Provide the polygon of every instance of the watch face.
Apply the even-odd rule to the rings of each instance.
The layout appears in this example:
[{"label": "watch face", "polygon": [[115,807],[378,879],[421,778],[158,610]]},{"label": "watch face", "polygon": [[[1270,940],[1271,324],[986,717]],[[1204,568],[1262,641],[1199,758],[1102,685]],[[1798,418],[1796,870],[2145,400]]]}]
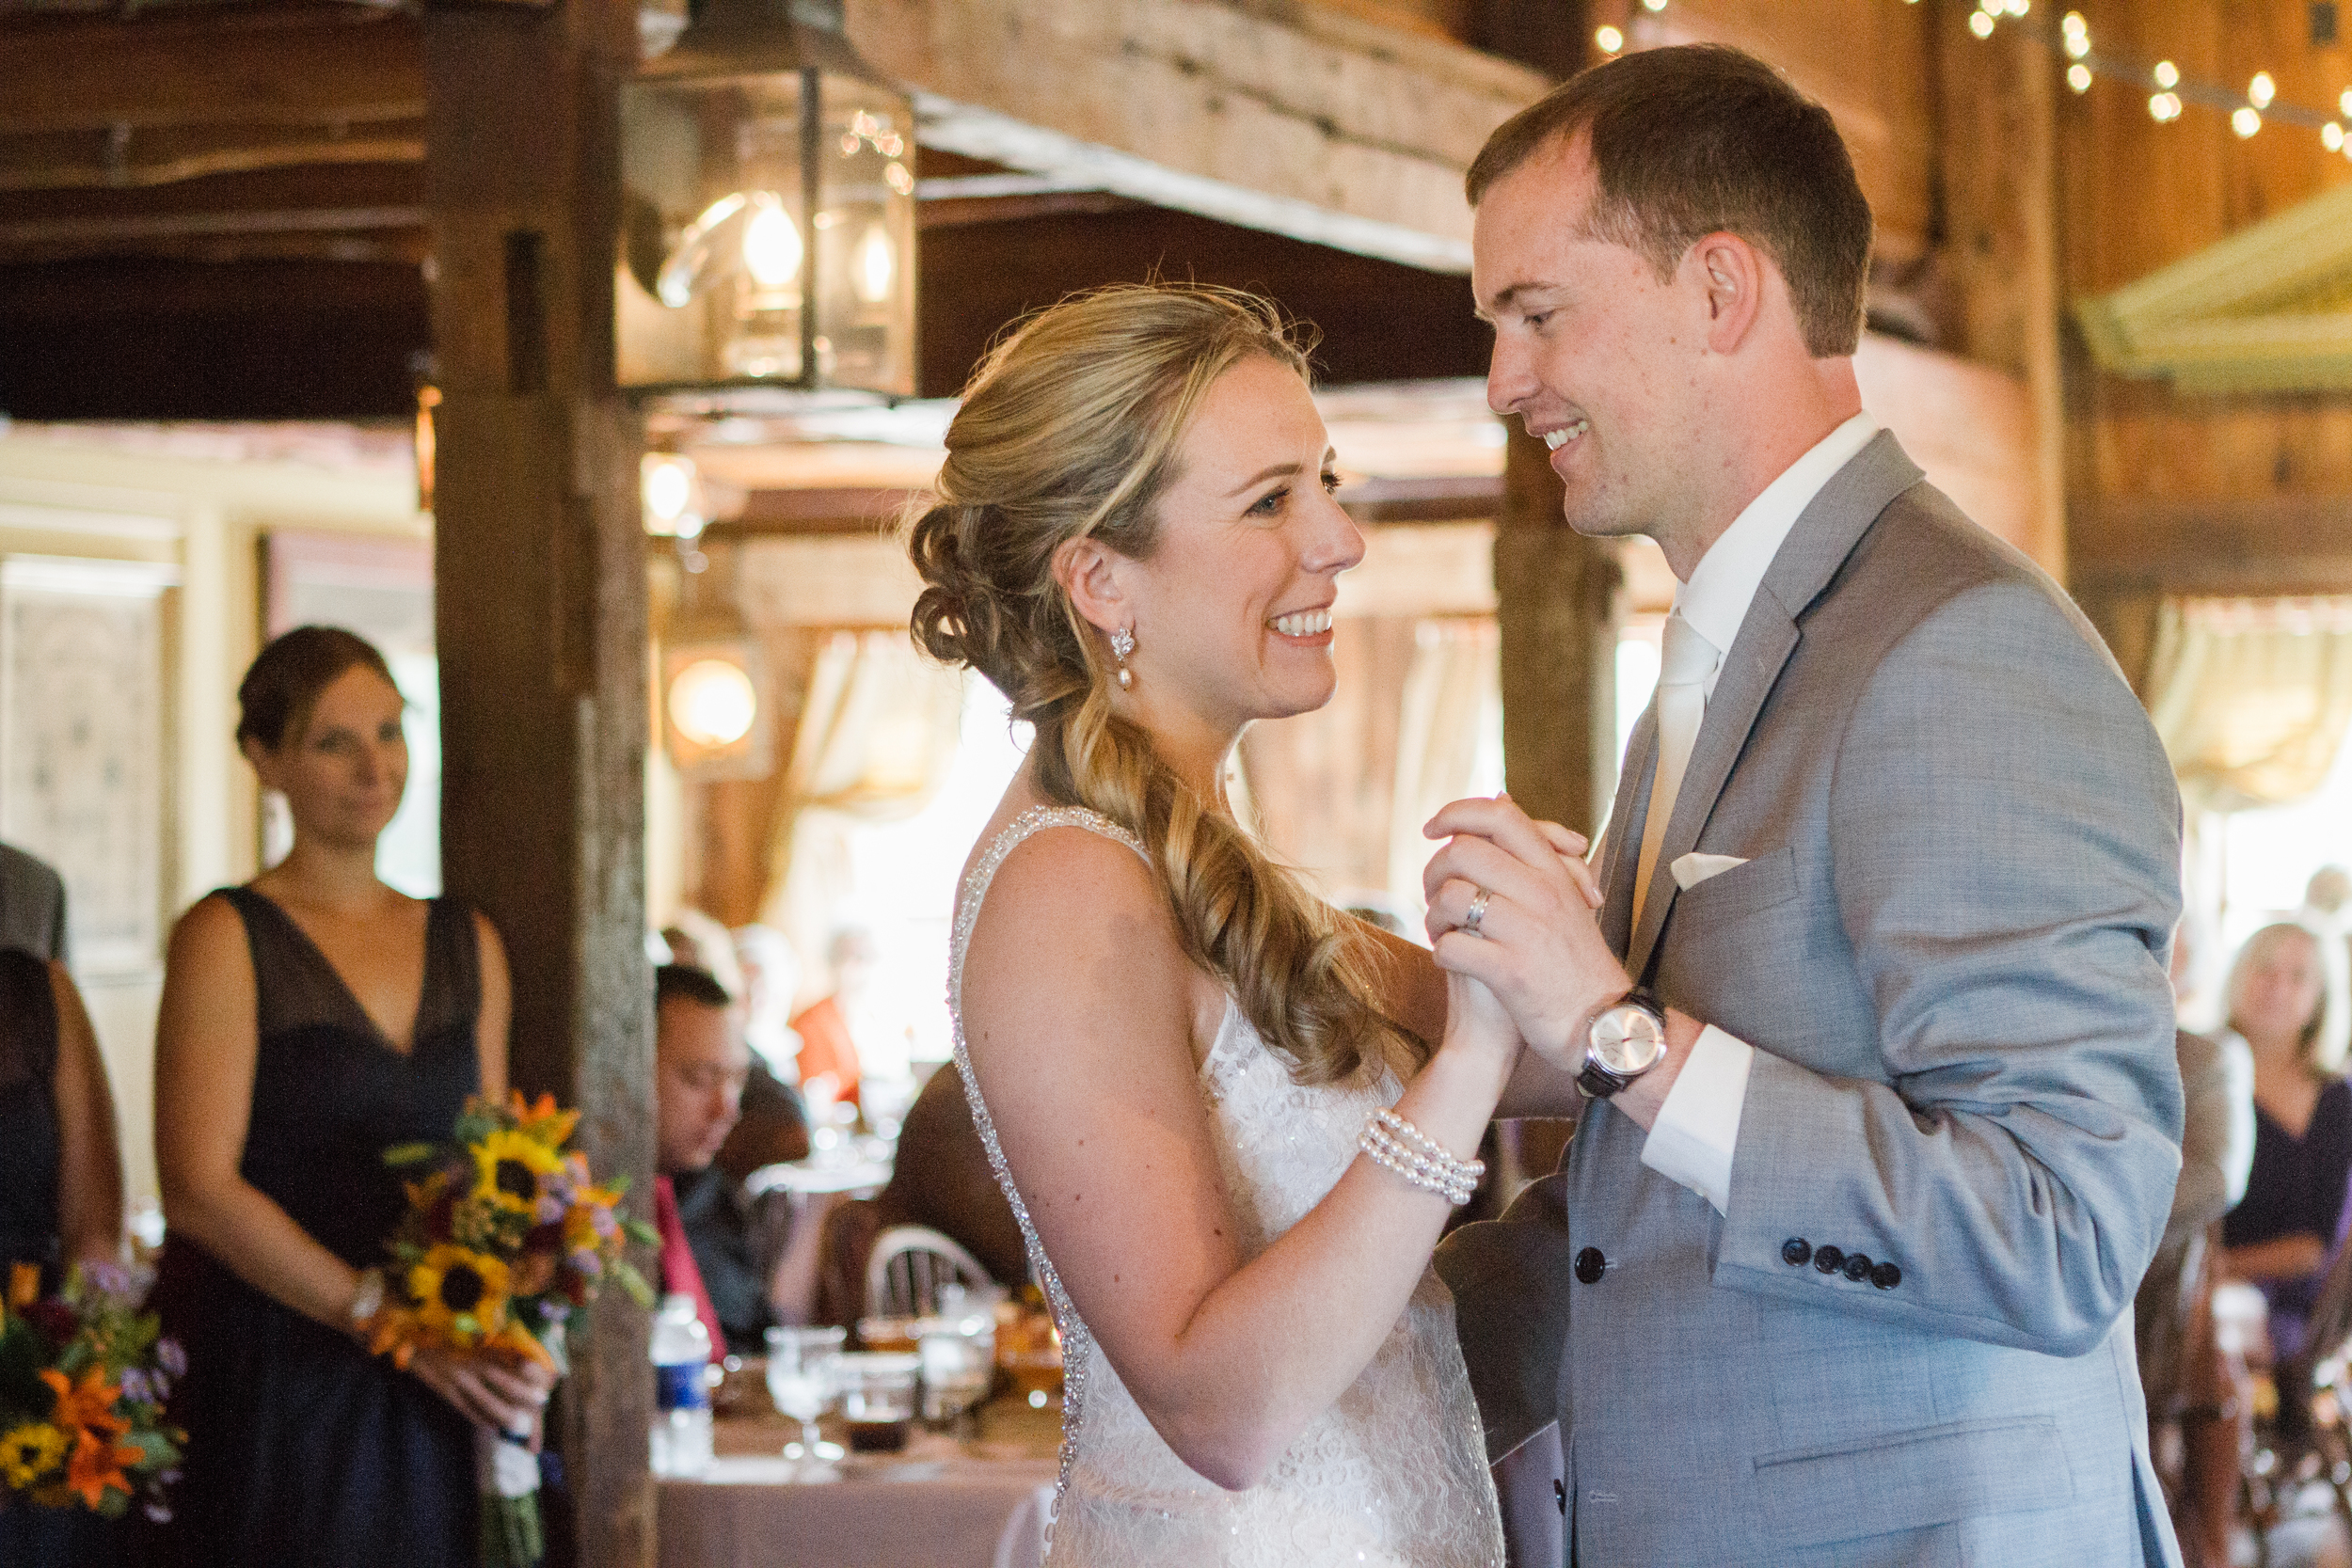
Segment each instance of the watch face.
[{"label": "watch face", "polygon": [[1621,1004],[1603,1010],[1591,1028],[1590,1044],[1592,1056],[1608,1070],[1623,1077],[1644,1072],[1663,1055],[1666,1043],[1661,1021],[1655,1014],[1640,1006]]}]

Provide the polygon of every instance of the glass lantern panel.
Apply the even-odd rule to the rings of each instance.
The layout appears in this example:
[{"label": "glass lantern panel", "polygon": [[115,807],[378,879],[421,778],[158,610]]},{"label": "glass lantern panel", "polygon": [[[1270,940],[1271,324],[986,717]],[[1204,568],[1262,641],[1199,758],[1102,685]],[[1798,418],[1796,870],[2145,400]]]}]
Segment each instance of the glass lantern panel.
[{"label": "glass lantern panel", "polygon": [[911,102],[882,87],[842,77],[822,76],[819,88],[818,195],[813,225],[817,243],[818,356],[819,375],[826,384],[902,395],[914,393],[914,136]]},{"label": "glass lantern panel", "polygon": [[644,81],[625,85],[622,103],[623,236],[617,292],[618,380],[624,387],[704,386],[732,382],[796,381],[803,374],[803,321],[810,258],[801,162],[802,75],[783,72],[670,82]]}]

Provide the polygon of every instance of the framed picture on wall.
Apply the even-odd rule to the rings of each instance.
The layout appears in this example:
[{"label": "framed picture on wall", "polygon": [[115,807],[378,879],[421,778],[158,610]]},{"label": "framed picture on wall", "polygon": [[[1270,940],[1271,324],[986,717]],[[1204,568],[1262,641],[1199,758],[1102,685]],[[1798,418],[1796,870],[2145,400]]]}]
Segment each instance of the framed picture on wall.
[{"label": "framed picture on wall", "polygon": [[[437,664],[435,637],[432,549],[427,542],[297,530],[275,530],[263,541],[263,631],[272,638],[302,625],[341,626],[369,641],[383,654],[405,701],[410,772],[400,810],[379,842],[376,871],[388,883],[413,896],[430,897],[441,891],[438,820],[440,772]],[[275,864],[291,845],[291,827],[282,800],[268,795],[263,802],[262,863]]]}]

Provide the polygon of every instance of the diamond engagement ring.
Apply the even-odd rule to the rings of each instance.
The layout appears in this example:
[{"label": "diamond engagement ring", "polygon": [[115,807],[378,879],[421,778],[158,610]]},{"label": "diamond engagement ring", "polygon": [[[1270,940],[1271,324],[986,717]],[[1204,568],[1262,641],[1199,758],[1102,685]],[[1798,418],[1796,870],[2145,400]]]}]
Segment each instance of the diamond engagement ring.
[{"label": "diamond engagement ring", "polygon": [[1482,887],[1476,890],[1468,907],[1460,928],[1470,935],[1482,936],[1481,927],[1490,896],[1489,891]]}]

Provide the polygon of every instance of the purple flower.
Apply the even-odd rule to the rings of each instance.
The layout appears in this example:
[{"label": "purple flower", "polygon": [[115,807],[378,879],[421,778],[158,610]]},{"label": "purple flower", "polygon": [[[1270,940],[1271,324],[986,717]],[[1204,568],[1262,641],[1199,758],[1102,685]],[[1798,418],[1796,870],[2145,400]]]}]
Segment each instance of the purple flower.
[{"label": "purple flower", "polygon": [[571,1267],[584,1277],[592,1279],[599,1277],[604,1270],[600,1257],[591,1249],[580,1249],[570,1255]]},{"label": "purple flower", "polygon": [[134,1368],[124,1370],[119,1383],[121,1395],[135,1402],[151,1402],[157,1398],[148,1374],[140,1369]]},{"label": "purple flower", "polygon": [[168,1523],[173,1515],[167,1504],[161,1501],[151,1501],[143,1505],[143,1512],[150,1520],[159,1525]]},{"label": "purple flower", "polygon": [[185,1375],[187,1368],[185,1354],[177,1339],[168,1336],[158,1339],[155,1349],[158,1361],[167,1373],[175,1379]]},{"label": "purple flower", "polygon": [[131,1278],[128,1270],[115,1262],[100,1260],[85,1263],[83,1267],[84,1279],[92,1287],[109,1296],[119,1297],[129,1294],[131,1288]]},{"label": "purple flower", "polygon": [[552,1322],[568,1315],[569,1307],[564,1304],[554,1299],[545,1299],[540,1302],[539,1310],[543,1320]]},{"label": "purple flower", "polygon": [[561,1199],[550,1196],[540,1197],[535,1212],[535,1218],[539,1223],[552,1225],[560,1222],[564,1216],[566,1206]]}]

